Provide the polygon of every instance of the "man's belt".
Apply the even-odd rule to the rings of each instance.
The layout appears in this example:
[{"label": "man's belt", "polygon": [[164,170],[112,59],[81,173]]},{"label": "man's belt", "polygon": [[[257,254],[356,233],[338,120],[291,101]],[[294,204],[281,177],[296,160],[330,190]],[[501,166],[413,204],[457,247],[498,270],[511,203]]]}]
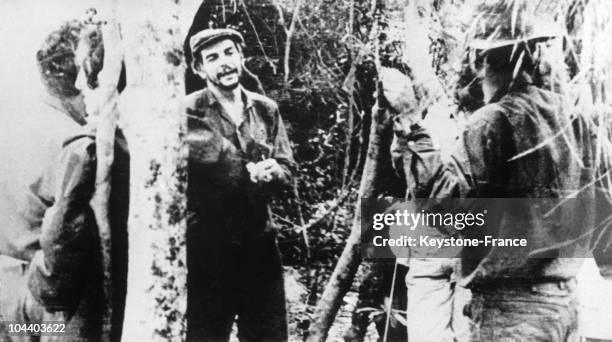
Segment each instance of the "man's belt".
[{"label": "man's belt", "polygon": [[574,277],[567,279],[540,279],[536,280],[526,279],[513,279],[501,280],[493,282],[474,285],[470,287],[473,293],[483,293],[505,291],[538,292],[563,291],[573,292],[577,286],[577,282]]}]

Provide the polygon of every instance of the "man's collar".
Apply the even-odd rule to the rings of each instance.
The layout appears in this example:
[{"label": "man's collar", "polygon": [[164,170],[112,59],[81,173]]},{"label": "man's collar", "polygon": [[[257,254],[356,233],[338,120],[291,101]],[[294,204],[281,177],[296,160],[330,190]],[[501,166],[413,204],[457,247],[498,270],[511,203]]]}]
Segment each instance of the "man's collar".
[{"label": "man's collar", "polygon": [[514,92],[523,92],[527,91],[528,87],[532,86],[533,82],[532,77],[522,70],[510,83],[508,86],[498,90],[491,99],[486,103],[489,104],[499,102],[501,99],[503,97],[509,93]]},{"label": "man's collar", "polygon": [[[41,100],[46,104],[52,108],[65,115],[78,124],[82,126],[86,124],[87,122],[83,116],[79,113],[77,108],[71,105],[70,98],[63,101],[57,96],[51,94],[47,91],[44,91],[41,95]],[[79,100],[74,98],[71,100]]]},{"label": "man's collar", "polygon": [[[209,107],[213,107],[216,103],[220,103],[216,95],[209,88],[205,88],[202,97],[203,104]],[[243,88],[242,85],[239,85],[240,93],[244,104],[246,109],[251,108],[254,104],[254,100],[251,93]]]},{"label": "man's collar", "polygon": [[211,107],[216,103],[218,103],[217,97],[213,94],[209,87],[207,87],[203,89],[201,100],[203,105],[207,107]]},{"label": "man's collar", "polygon": [[241,91],[241,96],[242,94],[244,104],[246,109],[250,109],[254,104],[254,100],[251,93],[245,89],[241,86],[240,85]]}]

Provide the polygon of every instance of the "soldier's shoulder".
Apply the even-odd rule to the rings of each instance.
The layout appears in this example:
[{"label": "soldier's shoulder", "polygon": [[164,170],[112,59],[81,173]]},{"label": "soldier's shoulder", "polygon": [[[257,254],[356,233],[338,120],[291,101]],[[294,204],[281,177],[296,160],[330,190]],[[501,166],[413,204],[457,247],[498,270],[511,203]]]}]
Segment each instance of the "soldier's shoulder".
[{"label": "soldier's shoulder", "polygon": [[95,136],[88,134],[79,134],[65,139],[62,145],[64,149],[69,150],[80,150],[90,148],[90,146],[95,145]]},{"label": "soldier's shoulder", "polygon": [[60,160],[68,161],[73,164],[80,163],[87,163],[94,162],[96,157],[96,143],[95,136],[88,134],[82,134],[71,137],[65,140],[60,155]]},{"label": "soldier's shoulder", "polygon": [[251,100],[257,104],[264,106],[272,110],[278,110],[278,104],[272,99],[264,95],[257,93],[249,91],[245,89],[244,92],[248,95]]},{"label": "soldier's shoulder", "polygon": [[193,109],[200,108],[204,95],[207,90],[205,88],[200,90],[199,90],[189,94],[184,97],[181,102],[183,108],[188,109]]},{"label": "soldier's shoulder", "polygon": [[484,106],[477,110],[472,114],[468,117],[467,124],[468,127],[477,125],[490,124],[494,124],[506,118],[506,109],[502,106],[496,103],[492,103]]},{"label": "soldier's shoulder", "polygon": [[469,116],[465,126],[465,132],[469,134],[483,135],[496,134],[507,129],[507,128],[512,126],[511,122],[508,117],[509,114],[505,108],[497,103],[491,103],[493,104],[488,104],[482,107]]}]

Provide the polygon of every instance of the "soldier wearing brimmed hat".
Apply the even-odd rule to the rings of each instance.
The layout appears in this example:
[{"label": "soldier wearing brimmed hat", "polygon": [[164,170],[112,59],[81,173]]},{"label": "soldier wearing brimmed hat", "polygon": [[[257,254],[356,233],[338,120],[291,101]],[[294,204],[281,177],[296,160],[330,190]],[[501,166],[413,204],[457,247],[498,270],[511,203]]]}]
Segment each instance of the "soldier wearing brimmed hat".
[{"label": "soldier wearing brimmed hat", "polygon": [[[488,200],[464,202],[490,207],[485,226],[476,230],[461,231],[464,236],[482,238],[486,235],[496,238],[526,238],[527,245],[519,248],[492,246],[463,249],[459,268],[460,284],[471,289],[473,298],[463,311],[471,320],[471,341],[577,341],[577,302],[575,297],[576,275],[584,257],[595,256],[604,277],[612,279],[612,249],[605,249],[612,241],[612,234],[601,226],[602,217],[607,217],[611,210],[607,201],[597,201],[603,196],[596,167],[596,150],[589,124],[577,115],[569,115],[562,96],[535,85],[532,76],[537,76],[539,44],[562,38],[561,30],[554,30],[526,2],[510,1],[486,1],[478,9],[468,44],[475,68],[481,79],[485,105],[470,116],[457,150],[447,159],[433,146],[430,132],[420,123],[420,113],[408,103],[402,85],[409,81],[398,72],[386,69],[381,72],[385,95],[391,108],[405,123],[407,135],[400,137],[406,149],[403,160],[411,163],[404,168],[413,182],[415,198],[484,198]],[[535,199],[548,199],[538,203]],[[409,326],[409,330],[421,327]]]},{"label": "soldier wearing brimmed hat", "polygon": [[[538,43],[563,39],[564,33],[558,24],[550,20],[548,16],[544,15],[548,9],[541,3],[535,8],[535,2],[516,2],[499,0],[485,2],[476,6],[476,15],[467,33],[467,51],[474,68],[480,72],[493,71],[488,77],[481,77],[487,84],[483,86],[485,102],[490,102],[495,95],[495,91],[502,93],[507,92],[510,86],[526,82],[531,83],[543,76],[538,73],[539,55],[540,51]],[[489,68],[485,69],[483,64],[486,58]],[[496,84],[491,84],[494,79]]]},{"label": "soldier wearing brimmed hat", "polygon": [[266,97],[246,90],[239,83],[243,64],[242,45],[244,41],[241,34],[231,29],[205,29],[193,35],[190,41],[193,60],[191,69],[208,83],[206,88],[188,95],[185,102],[188,125],[189,160],[188,167],[188,210],[190,214],[187,236],[188,287],[187,330],[188,340],[213,341],[227,340],[236,315],[240,339],[258,341],[283,341],[287,339],[287,327],[282,267],[274,229],[271,225],[268,206],[271,196],[282,188],[290,186],[294,163],[289,141],[276,103]]}]

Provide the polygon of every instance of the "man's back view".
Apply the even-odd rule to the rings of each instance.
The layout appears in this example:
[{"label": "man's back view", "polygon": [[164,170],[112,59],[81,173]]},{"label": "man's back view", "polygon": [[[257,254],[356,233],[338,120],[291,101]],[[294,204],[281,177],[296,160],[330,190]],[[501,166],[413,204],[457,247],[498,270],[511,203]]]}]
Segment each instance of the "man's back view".
[{"label": "man's back view", "polygon": [[[102,256],[96,220],[90,202],[96,188],[96,165],[95,126],[86,120],[88,115],[96,115],[99,109],[87,105],[95,102],[95,98],[104,96],[96,93],[98,75],[102,69],[103,47],[100,37],[101,29],[96,25],[73,21],[67,23],[48,37],[37,56],[43,80],[49,92],[46,101],[50,108],[45,112],[63,128],[51,131],[50,143],[39,148],[49,150],[35,167],[33,180],[10,196],[16,209],[7,221],[11,224],[2,227],[2,242],[0,253],[19,261],[21,267],[13,267],[11,272],[3,272],[2,279],[10,281],[0,294],[0,307],[5,320],[23,324],[47,321],[59,321],[66,326],[59,340],[100,340],[105,326],[110,328],[110,340],[120,340],[127,281],[127,222],[129,198],[129,157],[125,140],[118,130],[114,146],[114,159],[111,171],[111,188],[108,219],[112,230],[112,264],[108,266],[113,274],[113,315],[108,322],[103,321],[105,307]],[[64,105],[67,100],[81,105],[76,107]],[[88,109],[73,112],[74,108]],[[76,80],[87,80],[87,85]],[[3,326],[2,334],[8,333]]]},{"label": "man's back view", "polygon": [[[584,258],[594,254],[603,276],[611,278],[612,253],[608,248],[612,236],[605,223],[612,212],[601,181],[606,172],[599,169],[593,124],[584,113],[573,113],[560,95],[538,87],[533,80],[537,72],[538,43],[557,37],[549,28],[537,29],[536,24],[546,23],[540,17],[529,23],[518,22],[512,30],[509,16],[500,11],[505,6],[479,6],[482,25],[473,25],[478,29],[470,44],[476,58],[473,62],[482,78],[485,105],[469,118],[460,148],[447,160],[432,146],[428,131],[420,125],[410,108],[400,108],[399,112],[412,119],[406,145],[410,146],[411,174],[421,192],[417,197],[427,197],[435,191],[437,199],[454,197],[485,199],[471,202],[488,207],[486,226],[480,229],[463,231],[463,236],[483,239],[526,239],[526,246],[510,247],[492,243],[462,250],[461,281],[472,290],[473,300],[464,312],[471,318],[471,337],[473,341],[577,341],[576,274]],[[384,87],[391,104],[402,104],[393,93],[393,83]],[[468,201],[461,203],[470,208]]]}]

